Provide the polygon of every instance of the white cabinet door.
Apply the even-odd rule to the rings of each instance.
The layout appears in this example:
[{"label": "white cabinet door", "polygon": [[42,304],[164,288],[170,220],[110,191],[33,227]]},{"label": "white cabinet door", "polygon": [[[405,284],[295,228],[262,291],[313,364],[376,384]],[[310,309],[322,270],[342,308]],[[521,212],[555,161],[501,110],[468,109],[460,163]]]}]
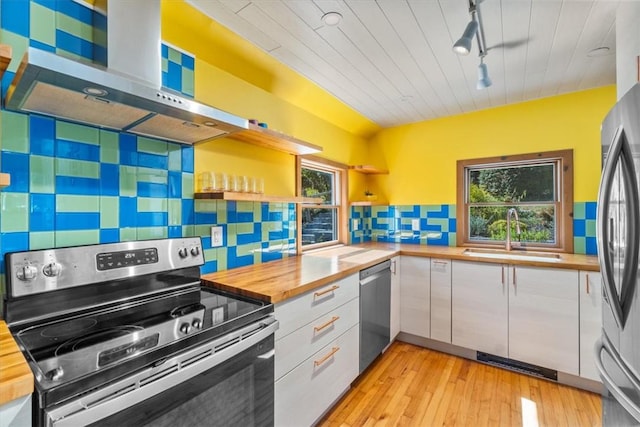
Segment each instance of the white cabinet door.
[{"label": "white cabinet door", "polygon": [[404,332],[426,338],[430,337],[430,258],[410,256],[400,256],[400,262],[402,275],[400,282],[400,330]]},{"label": "white cabinet door", "polygon": [[508,294],[506,268],[500,264],[458,261],[454,260],[452,264],[452,344],[508,358]]},{"label": "white cabinet door", "polygon": [[597,339],[599,339],[602,333],[602,293],[601,274],[598,272],[592,272],[580,271],[580,278],[580,376],[597,381],[601,381],[595,366],[594,355],[594,345]]},{"label": "white cabinet door", "polygon": [[451,261],[443,259],[431,259],[431,299],[430,312],[431,326],[430,335],[431,339],[451,343],[451,300],[452,296],[451,283]]},{"label": "white cabinet door", "polygon": [[400,275],[401,277],[399,256],[391,258],[391,296],[390,305],[391,309],[390,314],[390,333],[391,341],[394,340],[400,331]]},{"label": "white cabinet door", "polygon": [[509,266],[509,358],[577,375],[579,374],[578,272],[573,270],[516,266]]}]

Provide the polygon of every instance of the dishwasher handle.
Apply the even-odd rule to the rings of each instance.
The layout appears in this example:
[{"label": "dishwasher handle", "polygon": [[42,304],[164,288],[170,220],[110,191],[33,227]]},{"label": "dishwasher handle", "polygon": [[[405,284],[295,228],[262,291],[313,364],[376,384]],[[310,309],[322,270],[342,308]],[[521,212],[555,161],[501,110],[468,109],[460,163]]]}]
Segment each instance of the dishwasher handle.
[{"label": "dishwasher handle", "polygon": [[[386,270],[388,270],[390,274],[391,266],[391,260],[387,260],[385,261],[360,271],[360,284],[368,283],[378,277]],[[375,276],[374,278],[369,280],[371,276]]]}]

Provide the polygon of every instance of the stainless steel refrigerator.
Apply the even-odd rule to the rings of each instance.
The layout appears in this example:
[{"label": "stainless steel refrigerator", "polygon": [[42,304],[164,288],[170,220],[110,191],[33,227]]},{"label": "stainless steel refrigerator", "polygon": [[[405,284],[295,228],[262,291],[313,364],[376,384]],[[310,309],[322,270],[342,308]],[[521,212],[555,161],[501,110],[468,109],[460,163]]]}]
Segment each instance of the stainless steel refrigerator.
[{"label": "stainless steel refrigerator", "polygon": [[623,96],[606,117],[602,125],[601,135],[602,139],[603,166],[598,198],[597,223],[598,256],[603,282],[603,329],[601,339],[595,344],[596,364],[606,390],[603,399],[603,426],[640,426],[640,272],[638,268],[640,247],[640,189],[638,185],[640,179],[640,83],[636,85]]}]

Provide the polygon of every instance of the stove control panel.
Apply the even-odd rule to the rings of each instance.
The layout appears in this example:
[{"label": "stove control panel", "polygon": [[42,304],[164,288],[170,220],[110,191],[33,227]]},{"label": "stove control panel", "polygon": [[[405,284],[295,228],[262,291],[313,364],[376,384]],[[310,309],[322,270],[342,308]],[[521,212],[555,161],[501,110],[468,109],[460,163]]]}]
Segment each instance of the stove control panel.
[{"label": "stove control panel", "polygon": [[127,279],[140,275],[163,272],[181,268],[196,267],[204,264],[204,259],[201,240],[198,236],[104,244],[7,253],[7,294],[9,298],[14,298],[62,289],[94,284],[120,279]]}]

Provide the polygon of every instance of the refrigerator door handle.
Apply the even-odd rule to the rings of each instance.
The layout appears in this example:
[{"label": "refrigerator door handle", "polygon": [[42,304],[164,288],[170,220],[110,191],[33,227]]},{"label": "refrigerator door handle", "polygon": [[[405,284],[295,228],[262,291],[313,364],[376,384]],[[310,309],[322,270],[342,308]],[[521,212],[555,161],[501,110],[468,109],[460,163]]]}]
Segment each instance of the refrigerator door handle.
[{"label": "refrigerator door handle", "polygon": [[[615,320],[620,328],[624,327],[630,303],[629,299],[633,294],[638,266],[638,255],[640,248],[640,242],[637,237],[640,230],[638,187],[631,150],[623,126],[617,129],[604,166],[598,195],[597,228],[597,239],[600,252],[598,258],[602,273],[603,290],[607,297]],[[614,218],[608,217],[611,198],[611,189],[618,164],[620,164],[625,193],[626,216],[627,221],[625,241],[626,246],[624,255],[625,263],[620,285],[620,293],[617,292],[614,275],[614,231]]]},{"label": "refrigerator door handle", "polygon": [[621,370],[629,379],[635,387],[640,388],[637,378],[627,369],[615,351],[611,347],[605,335],[595,343],[595,362],[601,378],[604,384],[608,390],[626,411],[636,420],[640,423],[640,409],[624,392],[615,382],[615,380],[609,375],[604,366],[601,356],[604,349],[614,360]]}]

